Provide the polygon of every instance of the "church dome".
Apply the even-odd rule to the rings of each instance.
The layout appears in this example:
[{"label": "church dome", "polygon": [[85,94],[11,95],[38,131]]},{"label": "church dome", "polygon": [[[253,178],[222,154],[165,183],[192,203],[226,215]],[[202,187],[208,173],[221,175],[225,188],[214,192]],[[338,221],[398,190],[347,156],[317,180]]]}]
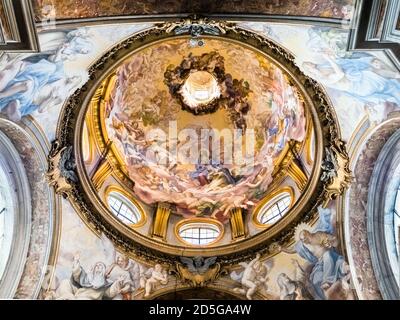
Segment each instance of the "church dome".
[{"label": "church dome", "polygon": [[328,115],[318,104],[323,103],[329,108],[323,92],[316,86],[296,67],[290,54],[270,40],[257,38],[247,30],[222,32],[218,36],[202,34],[201,45],[193,45],[193,37],[189,35],[177,36],[175,32],[153,29],[127,40],[113,49],[91,69],[92,74],[85,91],[78,92],[78,101],[83,102],[76,121],[75,150],[78,171],[85,203],[90,204],[89,216],[98,217],[102,230],[116,235],[115,240],[135,244],[135,248],[143,247],[149,252],[158,251],[171,257],[184,253],[189,256],[223,254],[232,257],[242,251],[270,244],[278,239],[286,241],[298,222],[311,215],[310,210],[321,204],[329,194],[322,195],[321,165],[325,153],[324,145],[332,144],[336,127],[334,119],[325,120],[326,126],[320,123]]}]

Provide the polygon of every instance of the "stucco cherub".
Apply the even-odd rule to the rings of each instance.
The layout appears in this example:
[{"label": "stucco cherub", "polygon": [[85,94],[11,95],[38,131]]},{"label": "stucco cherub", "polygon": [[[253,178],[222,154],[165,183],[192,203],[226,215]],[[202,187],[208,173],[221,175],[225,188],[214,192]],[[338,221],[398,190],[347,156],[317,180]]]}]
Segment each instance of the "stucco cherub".
[{"label": "stucco cherub", "polygon": [[155,264],[154,268],[150,268],[145,274],[145,275],[150,277],[142,281],[142,287],[144,287],[145,291],[144,297],[149,297],[155,288],[155,286],[159,284],[163,284],[164,285],[168,283],[168,274],[166,270],[159,264]]}]

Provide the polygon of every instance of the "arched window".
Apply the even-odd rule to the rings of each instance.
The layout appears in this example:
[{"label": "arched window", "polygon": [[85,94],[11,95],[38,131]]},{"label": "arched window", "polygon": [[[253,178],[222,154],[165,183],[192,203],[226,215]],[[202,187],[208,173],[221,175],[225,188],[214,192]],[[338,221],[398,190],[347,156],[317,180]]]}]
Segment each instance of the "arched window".
[{"label": "arched window", "polygon": [[396,201],[394,210],[393,223],[393,227],[395,236],[395,240],[397,251],[397,256],[399,259],[400,251],[400,225],[400,186],[399,184],[396,197]]},{"label": "arched window", "polygon": [[30,188],[25,169],[21,159],[17,150],[13,144],[4,133],[0,131],[0,298],[11,298],[15,293],[26,263],[26,256],[28,251],[31,227],[31,210],[32,204],[30,194]]},{"label": "arched window", "polygon": [[9,179],[6,174],[5,169],[0,162],[0,279],[1,279],[9,257],[11,249],[13,233],[14,223],[14,206],[13,199],[12,190]]},{"label": "arched window", "polygon": [[259,212],[258,217],[258,222],[263,225],[268,225],[276,223],[279,220],[289,211],[292,201],[292,197],[290,193],[286,192],[282,192],[264,205]]},{"label": "arched window", "polygon": [[221,227],[216,224],[212,223],[202,222],[195,222],[191,223],[190,222],[182,224],[178,227],[178,234],[180,239],[189,244],[199,246],[204,245],[208,245],[217,241],[221,236]]},{"label": "arched window", "polygon": [[372,266],[373,266],[379,287],[383,298],[391,300],[400,298],[399,291],[399,284],[400,280],[399,269],[399,236],[400,180],[400,129],[386,142],[381,151],[378,158],[375,163],[374,169],[369,184],[369,189],[367,205],[367,227],[368,243],[370,250]]},{"label": "arched window", "polygon": [[130,225],[135,224],[142,220],[142,214],[135,204],[134,204],[122,194],[117,192],[112,191],[114,192],[110,192],[107,198],[108,204],[113,214],[119,219],[126,224]]}]

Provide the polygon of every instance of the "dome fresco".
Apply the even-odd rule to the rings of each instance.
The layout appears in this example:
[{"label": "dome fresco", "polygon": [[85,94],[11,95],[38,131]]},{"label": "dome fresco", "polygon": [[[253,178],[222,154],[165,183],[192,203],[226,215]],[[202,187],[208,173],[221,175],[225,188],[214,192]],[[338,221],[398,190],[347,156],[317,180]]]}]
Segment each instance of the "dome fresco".
[{"label": "dome fresco", "polygon": [[[165,41],[139,51],[125,61],[115,71],[116,80],[104,114],[108,137],[115,145],[123,159],[130,178],[135,184],[133,191],[140,200],[148,204],[167,202],[175,205],[177,214],[187,217],[203,214],[223,220],[229,218],[229,211],[234,207],[250,209],[264,196],[271,182],[275,164],[291,141],[304,142],[306,135],[306,117],[302,99],[295,87],[290,85],[285,73],[265,56],[241,45],[230,42],[210,39],[201,47],[191,48],[187,39]],[[214,103],[202,106],[202,113],[196,114],[186,109],[177,89],[199,72],[215,75],[221,93]]]},{"label": "dome fresco", "polygon": [[[226,32],[230,26],[215,24],[210,26],[210,35],[205,35],[198,39],[171,31],[182,26],[165,24],[157,29],[150,29],[124,41],[98,60],[100,65],[91,68],[86,90],[78,91],[74,99],[79,103],[67,102],[73,109],[82,104],[73,114],[74,131],[67,128],[59,133],[68,135],[62,141],[74,141],[77,171],[81,184],[75,186],[86,197],[75,201],[85,203],[89,214],[110,233],[116,232],[130,248],[136,243],[151,251],[160,251],[171,256],[184,254],[188,256],[226,254],[232,259],[232,254],[256,247],[267,247],[276,238],[289,240],[288,234],[294,234],[294,229],[301,220],[312,218],[318,207],[337,193],[335,185],[348,176],[347,154],[335,155],[326,151],[334,145],[342,151],[337,124],[325,94],[318,86],[306,84],[310,81],[294,64],[290,53],[268,39],[256,38],[248,44],[244,39],[256,35],[250,31]],[[115,208],[107,200],[112,189],[126,198],[121,208],[133,203],[143,219],[141,223],[130,223],[125,214],[115,214]],[[192,244],[183,240],[178,225],[185,229],[191,226],[186,233],[198,232],[200,239]],[[202,239],[213,226],[219,229],[218,237],[212,241]],[[283,195],[287,195],[284,206],[275,204]],[[89,144],[82,133],[88,127]],[[82,161],[88,153],[92,153],[91,161]],[[260,218],[269,207],[269,218]],[[344,170],[339,176],[333,171]],[[134,48],[128,45],[133,40]],[[99,217],[107,223],[100,222]]]},{"label": "dome fresco", "polygon": [[[132,300],[127,306],[142,318],[161,311],[164,299],[202,300],[201,305],[220,305],[214,300],[298,300],[355,300],[399,300],[398,280],[400,177],[400,33],[399,1],[307,0],[248,1],[112,0],[29,0],[13,1],[0,0],[0,299],[83,300]],[[236,306],[251,306],[251,316],[265,313],[264,305],[247,302]],[[139,300],[157,300],[156,310],[148,303],[143,309]]]}]

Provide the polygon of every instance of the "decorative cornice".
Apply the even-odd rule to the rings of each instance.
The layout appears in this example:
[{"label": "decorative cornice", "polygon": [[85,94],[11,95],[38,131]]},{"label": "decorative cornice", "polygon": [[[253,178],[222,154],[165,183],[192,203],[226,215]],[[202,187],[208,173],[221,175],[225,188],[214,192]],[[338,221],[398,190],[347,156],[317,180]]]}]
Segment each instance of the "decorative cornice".
[{"label": "decorative cornice", "polygon": [[326,157],[324,160],[322,165],[323,171],[321,179],[329,183],[325,190],[325,201],[322,205],[326,208],[330,200],[336,199],[339,195],[343,194],[345,190],[349,187],[352,181],[352,177],[351,172],[349,168],[349,157],[346,150],[344,141],[337,140],[335,144],[331,146],[331,148],[326,150]]},{"label": "decorative cornice", "polygon": [[72,146],[65,147],[61,147],[57,141],[55,141],[52,146],[48,159],[49,167],[48,172],[46,176],[50,185],[54,187],[56,193],[63,195],[64,197],[68,197],[73,188],[72,183],[77,183],[78,179],[75,171],[76,167],[72,151]]},{"label": "decorative cornice", "polygon": [[[395,26],[397,21],[400,8],[400,3],[397,1],[387,1],[385,16],[383,21],[378,21],[377,17],[380,4],[383,0],[357,0],[356,9],[354,13],[354,17],[349,34],[348,46],[348,50],[361,50],[365,51],[372,50],[383,50],[396,67],[400,70],[400,30],[396,30]],[[383,31],[381,36],[378,39],[371,30],[377,29],[379,23],[383,23]]]},{"label": "decorative cornice", "polygon": [[194,270],[190,270],[190,268],[184,266],[182,263],[176,262],[175,269],[173,269],[169,272],[175,273],[182,283],[186,283],[193,287],[199,287],[201,288],[206,286],[210,283],[215,281],[220,277],[227,274],[226,270],[222,268],[220,263],[216,263],[208,268],[205,272],[199,272]]},{"label": "decorative cornice", "polygon": [[179,21],[168,22],[163,24],[158,24],[154,27],[158,29],[164,30],[168,33],[173,33],[177,35],[187,34],[193,37],[198,37],[202,35],[221,35],[225,34],[227,29],[228,23],[221,21],[211,20],[205,17],[200,17],[195,15],[190,17],[182,19]]}]

